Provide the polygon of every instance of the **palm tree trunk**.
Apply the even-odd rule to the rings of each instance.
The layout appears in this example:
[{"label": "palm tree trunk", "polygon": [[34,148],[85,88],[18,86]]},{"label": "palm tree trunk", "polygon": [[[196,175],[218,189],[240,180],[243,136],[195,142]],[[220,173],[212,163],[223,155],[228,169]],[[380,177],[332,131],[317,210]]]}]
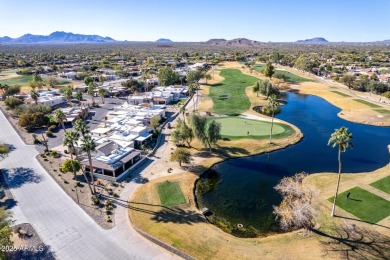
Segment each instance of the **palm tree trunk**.
[{"label": "palm tree trunk", "polygon": [[[83,172],[82,170],[82,173],[87,183],[90,190],[91,194],[93,193],[91,186],[87,177],[84,170]],[[72,144],[72,148],[75,153],[76,159],[80,164],[80,160],[76,151],[73,142]]]},{"label": "palm tree trunk", "polygon": [[271,124],[270,137],[269,144],[273,143],[272,142],[272,136],[273,126],[274,116],[274,112],[273,110]]},{"label": "palm tree trunk", "polygon": [[67,132],[63,121],[61,121],[61,124],[63,129],[65,133]]},{"label": "palm tree trunk", "polygon": [[335,214],[335,211],[336,201],[339,189],[340,182],[341,176],[341,151],[339,148],[338,157],[339,166],[338,179],[336,191],[334,198],[334,200],[331,214],[332,218]]},{"label": "palm tree trunk", "polygon": [[[70,153],[71,159],[72,168],[74,176],[74,177],[76,180],[76,182],[77,182],[76,176],[76,172],[74,164],[73,155],[74,154]],[[76,184],[75,186],[76,192],[77,203],[79,203],[79,198],[78,196],[77,185],[78,187],[77,183]]]},{"label": "palm tree trunk", "polygon": [[89,162],[90,170],[91,179],[93,188],[93,196],[96,192],[96,190],[94,181],[93,168],[92,164],[91,155],[89,151],[88,153],[88,158]]}]

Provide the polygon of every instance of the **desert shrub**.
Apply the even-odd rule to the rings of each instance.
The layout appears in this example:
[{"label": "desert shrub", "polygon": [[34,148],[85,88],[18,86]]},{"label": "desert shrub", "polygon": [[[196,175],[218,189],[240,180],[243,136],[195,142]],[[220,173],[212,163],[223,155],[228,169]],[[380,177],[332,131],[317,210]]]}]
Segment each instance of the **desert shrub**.
[{"label": "desert shrub", "polygon": [[57,125],[50,125],[48,129],[48,130],[53,132],[54,130],[55,132],[56,126]]},{"label": "desert shrub", "polygon": [[[80,170],[81,168],[80,163],[76,160],[67,159],[67,161],[66,159],[62,165],[62,170],[65,172],[73,172],[73,166],[74,168],[76,172]],[[72,164],[73,162],[73,165]]]},{"label": "desert shrub", "polygon": [[383,96],[390,99],[390,91],[387,91],[383,93],[382,96]]},{"label": "desert shrub", "polygon": [[46,131],[46,133],[45,133],[47,137],[53,137],[54,136],[52,131]]},{"label": "desert shrub", "polygon": [[13,97],[10,97],[6,98],[4,102],[6,106],[12,109],[13,109],[23,104],[24,103],[21,99]]},{"label": "desert shrub", "polygon": [[58,153],[55,151],[50,151],[50,156],[53,157],[57,156]]}]

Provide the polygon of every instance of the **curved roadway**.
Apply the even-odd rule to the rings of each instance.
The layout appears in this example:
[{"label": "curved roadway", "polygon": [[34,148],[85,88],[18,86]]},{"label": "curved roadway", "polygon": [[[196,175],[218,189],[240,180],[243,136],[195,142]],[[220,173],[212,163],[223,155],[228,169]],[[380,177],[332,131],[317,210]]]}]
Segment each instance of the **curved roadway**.
[{"label": "curved roadway", "polygon": [[9,156],[0,162],[0,168],[4,173],[5,178],[16,201],[16,205],[12,208],[14,220],[18,223],[30,223],[38,233],[44,243],[50,247],[57,259],[171,259],[177,257],[139,236],[127,223],[127,211],[123,209],[116,220],[120,220],[112,230],[104,230],[70,198],[43,168],[35,157],[38,153],[35,147],[24,143],[5,117],[0,111],[0,142],[13,145],[14,149]]}]

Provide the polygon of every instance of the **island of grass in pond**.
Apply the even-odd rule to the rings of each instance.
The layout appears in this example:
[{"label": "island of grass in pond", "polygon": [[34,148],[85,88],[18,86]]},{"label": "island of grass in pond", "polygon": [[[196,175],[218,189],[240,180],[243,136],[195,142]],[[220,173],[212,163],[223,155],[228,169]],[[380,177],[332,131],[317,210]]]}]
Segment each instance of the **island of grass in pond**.
[{"label": "island of grass in pond", "polygon": [[[251,119],[247,119],[240,117],[220,117],[216,118],[211,118],[221,124],[221,135],[223,138],[234,139],[250,138],[251,139],[262,139],[269,138],[271,125],[271,122],[266,121],[262,121]],[[285,124],[279,123],[274,123],[273,128],[273,138],[283,138],[289,136],[295,132],[291,127]]]},{"label": "island of grass in pond", "polygon": [[220,76],[226,78],[222,82],[211,85],[209,94],[212,99],[213,103],[213,112],[221,114],[232,115],[236,115],[241,113],[250,109],[250,101],[248,97],[245,92],[246,87],[254,85],[258,80],[257,78],[243,74],[240,70],[236,69],[221,69]]},{"label": "island of grass in pond", "polygon": [[[315,96],[301,95],[290,93],[287,96],[287,103],[280,114],[275,116],[296,126],[303,132],[304,137],[299,143],[282,150],[257,156],[234,159],[225,161],[214,166],[201,177],[197,184],[196,191],[199,208],[208,208],[212,214],[209,218],[225,231],[237,236],[245,236],[249,237],[267,233],[275,229],[273,210],[273,205],[280,204],[280,197],[273,188],[284,176],[290,176],[296,173],[304,171],[308,173],[323,172],[338,172],[337,150],[327,145],[330,136],[336,128],[346,126],[353,135],[354,147],[343,154],[343,172],[369,172],[382,167],[389,163],[389,151],[387,146],[390,142],[389,127],[376,127],[349,122],[337,116],[340,110],[323,99]],[[238,228],[237,224],[242,224],[244,228]]]}]

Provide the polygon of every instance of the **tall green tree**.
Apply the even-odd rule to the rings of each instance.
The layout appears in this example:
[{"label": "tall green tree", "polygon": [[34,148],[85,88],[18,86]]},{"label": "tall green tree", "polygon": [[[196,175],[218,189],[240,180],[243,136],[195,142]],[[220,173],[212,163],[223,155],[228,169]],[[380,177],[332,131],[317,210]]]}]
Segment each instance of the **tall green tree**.
[{"label": "tall green tree", "polygon": [[157,116],[153,116],[150,120],[150,123],[153,128],[155,133],[159,132],[158,131],[158,127],[160,126],[160,122],[161,118],[159,115],[155,115]]},{"label": "tall green tree", "polygon": [[190,113],[189,120],[193,134],[199,141],[201,141],[204,146],[209,148],[210,152],[212,151],[212,144],[214,144],[215,145],[220,138],[220,133],[221,127],[214,119],[209,125],[206,117],[203,117],[198,114],[194,113]]},{"label": "tall green tree", "polygon": [[65,114],[62,110],[58,109],[54,111],[52,117],[53,115],[53,121],[61,125],[65,133],[66,133],[65,123],[66,119],[66,115]]},{"label": "tall green tree", "polygon": [[258,96],[258,94],[260,90],[260,84],[261,83],[257,82],[256,83],[252,88],[253,93],[256,93],[257,98]]},{"label": "tall green tree", "polygon": [[275,73],[275,69],[271,62],[269,61],[268,61],[265,66],[264,71],[263,69],[263,74],[270,79],[271,79],[274,73]]},{"label": "tall green tree", "polygon": [[94,177],[93,173],[94,171],[93,165],[92,164],[92,160],[91,153],[96,150],[96,145],[92,138],[90,136],[86,136],[82,138],[81,143],[81,151],[87,153],[89,164],[89,170],[91,178],[93,188],[93,192],[92,194],[93,196],[96,192]]},{"label": "tall green tree", "polygon": [[31,90],[30,95],[31,98],[35,103],[37,106],[38,99],[39,95],[38,97],[38,93],[33,90]]},{"label": "tall green tree", "polygon": [[327,145],[331,145],[334,149],[334,147],[338,146],[338,165],[339,163],[338,172],[338,178],[335,196],[334,195],[334,200],[331,214],[332,218],[335,214],[335,209],[338,192],[340,183],[342,166],[341,157],[341,153],[346,151],[348,148],[353,147],[353,145],[351,141],[353,137],[352,133],[348,132],[348,128],[344,127],[340,127],[342,128],[337,129],[332,133]]},{"label": "tall green tree", "polygon": [[348,74],[344,74],[340,79],[341,82],[348,86],[349,89],[352,89],[353,87],[353,85],[356,79],[356,76],[354,75]]},{"label": "tall green tree", "polygon": [[188,147],[191,147],[191,143],[194,137],[193,131],[192,130],[184,121],[179,118],[176,125],[175,130],[171,132],[171,136],[172,140],[175,145],[183,145],[183,143],[187,143]]},{"label": "tall green tree", "polygon": [[272,142],[272,135],[273,127],[275,112],[278,107],[278,103],[277,100],[276,95],[273,94],[269,96],[268,101],[268,108],[271,112],[272,117],[271,122],[270,135],[269,144],[273,143]]},{"label": "tall green tree", "polygon": [[64,95],[68,102],[70,102],[71,98],[72,100],[73,95],[71,86],[70,85],[66,87],[64,93]]},{"label": "tall green tree", "polygon": [[106,90],[104,88],[100,88],[98,91],[99,97],[101,98],[103,105],[105,103],[104,96],[105,98]]},{"label": "tall green tree", "polygon": [[[72,171],[73,169],[74,176],[76,176],[76,168],[74,164],[73,166],[73,153],[75,154],[77,162],[78,162],[80,166],[80,159],[78,155],[77,151],[75,148],[75,143],[78,142],[80,137],[78,132],[76,131],[70,131],[65,133],[65,136],[63,141],[63,145],[67,147],[68,147],[69,152],[71,157],[72,167]],[[91,185],[89,181],[87,175],[86,177],[85,171],[82,171],[83,176],[86,181],[91,192],[91,194],[93,193],[92,190]]]},{"label": "tall green tree", "polygon": [[78,132],[82,137],[86,137],[90,132],[90,130],[88,126],[89,125],[86,125],[84,121],[80,119],[79,119],[75,121],[74,126],[74,130]]},{"label": "tall green tree", "polygon": [[89,83],[87,90],[87,92],[91,97],[93,106],[95,103],[95,89],[96,85],[95,82],[91,81],[93,82]]},{"label": "tall green tree", "polygon": [[174,161],[178,162],[180,167],[182,166],[182,163],[189,163],[191,159],[191,154],[185,149],[181,148],[177,148],[173,153],[170,158],[170,161]]},{"label": "tall green tree", "polygon": [[171,69],[173,68],[167,67],[163,67],[158,70],[158,72],[159,84],[162,86],[166,86],[173,85],[177,79],[178,78],[178,74]]},{"label": "tall green tree", "polygon": [[208,124],[207,133],[208,137],[210,144],[211,144],[215,145],[221,138],[221,133],[220,135],[221,129],[221,123],[218,122],[214,120],[213,120]]}]

